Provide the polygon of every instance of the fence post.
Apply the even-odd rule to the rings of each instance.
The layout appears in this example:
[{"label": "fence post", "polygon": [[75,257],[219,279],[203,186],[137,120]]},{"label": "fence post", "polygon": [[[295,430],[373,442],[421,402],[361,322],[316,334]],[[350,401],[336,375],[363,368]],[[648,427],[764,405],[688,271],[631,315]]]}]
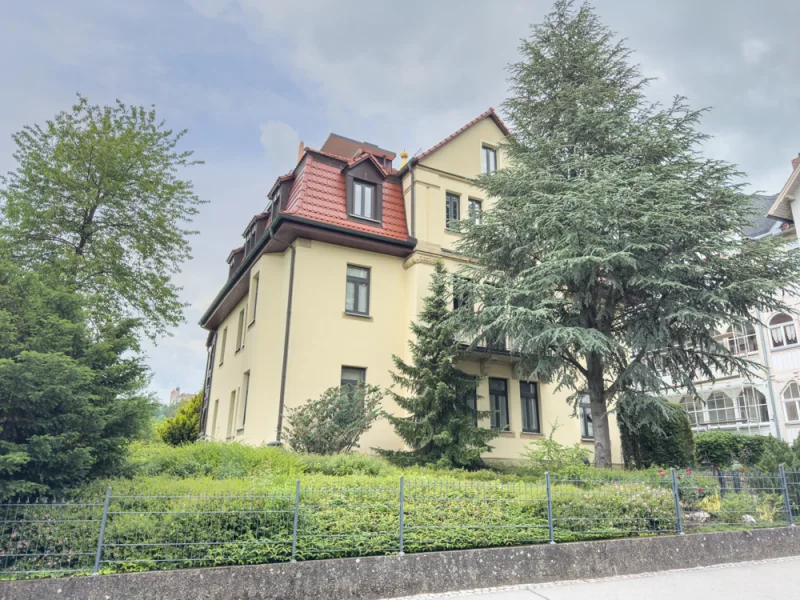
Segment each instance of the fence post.
[{"label": "fence post", "polygon": [[784,465],[779,465],[779,470],[785,508],[787,515],[787,520],[790,526],[794,526],[790,496],[789,495],[788,487],[785,469]]},{"label": "fence post", "polygon": [[680,535],[684,535],[679,492],[676,474],[676,470],[672,467],[671,472],[673,493],[676,513],[676,532]]},{"label": "fence post", "polygon": [[546,490],[547,510],[548,520],[549,542],[551,544],[555,544],[554,533],[553,512],[552,503],[550,472],[545,472]]},{"label": "fence post", "polygon": [[300,480],[296,480],[296,486],[295,503],[293,521],[292,547],[291,562],[296,562],[296,549],[297,541],[298,521],[299,515],[300,493]]},{"label": "fence post", "polygon": [[402,475],[400,478],[400,486],[399,491],[400,495],[399,520],[399,555],[404,555],[404,478]]},{"label": "fence post", "polygon": [[103,544],[108,514],[110,500],[112,489],[109,485],[106,491],[104,505],[96,554],[94,568],[92,575],[98,575],[101,559]]}]

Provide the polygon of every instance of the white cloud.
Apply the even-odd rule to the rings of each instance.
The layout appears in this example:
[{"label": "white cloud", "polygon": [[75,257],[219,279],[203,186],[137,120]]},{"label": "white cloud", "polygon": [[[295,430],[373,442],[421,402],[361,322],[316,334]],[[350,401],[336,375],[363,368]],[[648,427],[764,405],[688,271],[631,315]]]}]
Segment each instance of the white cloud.
[{"label": "white cloud", "polygon": [[742,56],[747,63],[751,65],[757,65],[770,49],[770,45],[764,40],[757,38],[749,38],[741,42],[740,49]]},{"label": "white cloud", "polygon": [[281,121],[268,121],[260,124],[260,141],[265,150],[268,172],[276,176],[287,172],[295,166],[300,140],[299,134],[289,125]]}]

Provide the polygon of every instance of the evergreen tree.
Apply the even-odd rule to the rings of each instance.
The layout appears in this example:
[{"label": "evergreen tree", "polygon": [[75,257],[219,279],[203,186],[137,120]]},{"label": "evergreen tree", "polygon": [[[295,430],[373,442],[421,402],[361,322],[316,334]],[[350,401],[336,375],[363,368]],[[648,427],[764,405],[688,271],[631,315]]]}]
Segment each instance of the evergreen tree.
[{"label": "evergreen tree", "polygon": [[135,346],[134,323],[126,321],[94,331],[87,327],[79,297],[40,273],[25,272],[0,256],[0,445],[0,498],[25,493],[43,493],[76,485],[94,477],[113,474],[124,459],[127,443],[142,433],[149,422],[150,412],[149,400],[142,395],[146,370],[140,359],[130,355]]},{"label": "evergreen tree", "polygon": [[488,416],[487,411],[478,411],[476,390],[479,378],[460,371],[454,363],[461,351],[448,305],[448,287],[450,279],[442,263],[437,261],[429,288],[430,294],[426,297],[418,320],[410,325],[415,340],[409,343],[412,359],[411,365],[393,355],[396,371],[391,374],[394,383],[409,392],[409,397],[393,391],[388,392],[399,407],[409,414],[405,417],[386,415],[395,430],[412,450],[406,452],[377,450],[383,455],[397,462],[442,465],[456,467],[474,468],[482,463],[481,454],[492,450],[488,443],[499,431],[478,426],[478,419]]},{"label": "evergreen tree", "polygon": [[199,391],[187,401],[180,403],[174,416],[166,418],[164,422],[157,426],[156,431],[159,438],[166,443],[175,446],[196,442],[199,436],[199,422],[203,391]]},{"label": "evergreen tree", "polygon": [[692,390],[695,377],[713,379],[717,373],[751,374],[754,364],[732,354],[714,336],[722,325],[740,325],[752,319],[751,310],[786,310],[780,290],[796,291],[800,253],[788,254],[778,239],[753,241],[740,234],[752,210],[741,175],[732,165],[701,155],[700,146],[708,138],[698,130],[702,115],[678,96],[667,108],[649,103],[643,95],[648,83],[629,60],[630,51],[599,20],[591,6],[561,0],[521,46],[522,60],[510,67],[511,95],[503,107],[513,133],[503,148],[507,160],[499,172],[481,177],[480,183],[494,203],[478,224],[467,223],[459,248],[476,266],[466,269],[480,308],[472,319],[462,321],[465,334],[508,336],[525,375],[572,390],[572,402],[589,395],[594,429],[596,466],[611,466],[608,414],[618,400],[639,404],[638,415],[663,413],[664,373],[676,388]]}]

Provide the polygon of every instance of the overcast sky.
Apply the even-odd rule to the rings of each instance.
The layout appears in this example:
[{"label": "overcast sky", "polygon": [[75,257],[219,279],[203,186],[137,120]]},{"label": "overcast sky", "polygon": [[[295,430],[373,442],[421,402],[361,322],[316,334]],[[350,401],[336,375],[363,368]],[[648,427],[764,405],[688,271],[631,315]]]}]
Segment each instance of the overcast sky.
[{"label": "overcast sky", "polygon": [[[11,135],[25,124],[40,123],[72,105],[77,91],[100,104],[119,98],[128,103],[152,104],[174,129],[189,128],[186,142],[206,164],[189,173],[201,197],[209,201],[194,224],[201,234],[193,239],[194,257],[178,278],[188,303],[187,323],[147,352],[153,373],[152,390],[165,401],[172,386],[196,392],[203,384],[205,334],[196,322],[224,282],[228,251],[241,244],[241,233],[250,218],[264,207],[266,193],[276,176],[294,167],[299,140],[318,148],[331,131],[411,154],[438,141],[491,106],[499,107],[506,93],[506,64],[517,59],[517,43],[550,7],[550,1],[409,0],[403,3],[307,0],[138,0],[134,2],[98,0],[5,2],[0,29],[0,55],[3,59],[0,93],[0,172],[13,168]],[[791,158],[800,151],[796,112],[800,106],[800,80],[797,75],[800,4],[797,0],[596,0],[597,10],[606,23],[628,40],[645,74],[658,78],[649,91],[654,100],[667,100],[675,94],[687,95],[694,107],[713,107],[702,127],[715,136],[706,151],[735,163],[747,173],[753,190],[776,193],[789,175]]]}]

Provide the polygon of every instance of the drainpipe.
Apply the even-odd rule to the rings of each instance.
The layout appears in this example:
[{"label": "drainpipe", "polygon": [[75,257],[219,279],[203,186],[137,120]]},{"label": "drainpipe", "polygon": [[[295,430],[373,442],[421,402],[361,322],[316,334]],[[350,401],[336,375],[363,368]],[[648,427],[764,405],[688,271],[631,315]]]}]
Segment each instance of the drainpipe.
[{"label": "drainpipe", "polygon": [[416,159],[413,157],[409,163],[409,169],[411,181],[411,237],[415,239],[415,181],[414,166]]},{"label": "drainpipe", "polygon": [[762,351],[762,356],[764,364],[767,382],[767,387],[774,418],[775,422],[777,438],[783,441],[783,435],[773,387],[772,377],[763,325],[760,310],[756,308],[756,317],[758,322],[759,334]]},{"label": "drainpipe", "polygon": [[280,446],[282,443],[281,438],[285,398],[286,378],[287,374],[289,341],[292,310],[293,288],[293,284],[295,267],[296,249],[293,244],[288,246],[291,251],[289,282],[285,328],[282,369],[281,377],[278,416],[276,436],[276,440],[267,445],[275,445]]}]

